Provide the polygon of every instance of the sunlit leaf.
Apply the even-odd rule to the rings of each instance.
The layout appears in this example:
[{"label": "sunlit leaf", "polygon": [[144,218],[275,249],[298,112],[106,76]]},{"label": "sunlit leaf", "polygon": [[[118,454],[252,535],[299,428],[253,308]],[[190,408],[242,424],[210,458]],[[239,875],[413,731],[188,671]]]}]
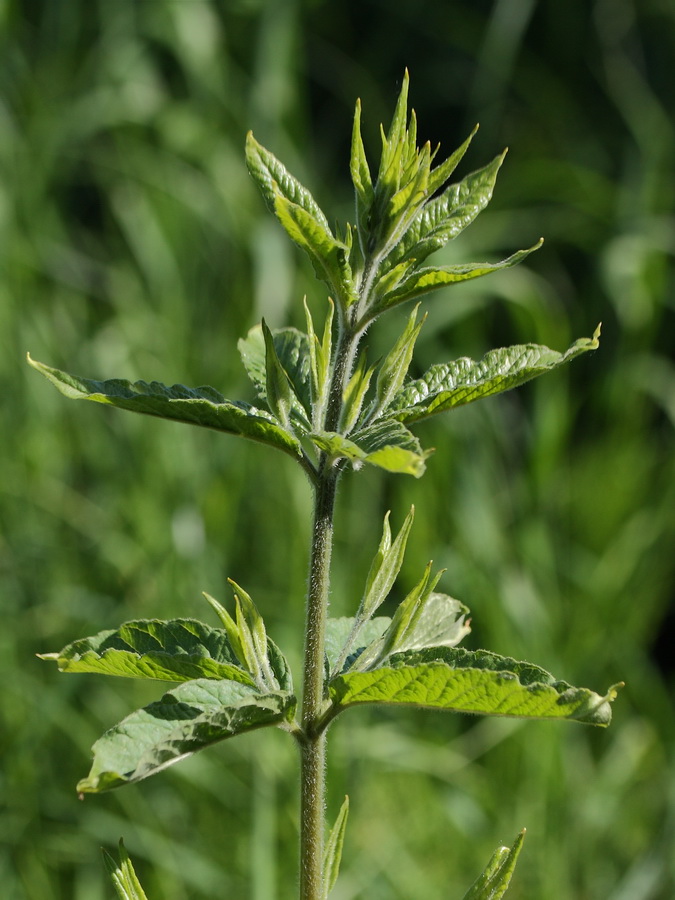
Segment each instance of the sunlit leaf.
[{"label": "sunlit leaf", "polygon": [[616,697],[616,685],[604,697],[584,688],[576,688],[555,678],[539,667],[487,652],[439,647],[396,654],[384,666],[367,671],[341,674],[330,681],[330,695],[337,707],[342,708],[363,703],[404,704],[457,712],[487,715],[544,719],[571,719],[588,724],[607,726],[611,718],[610,702]]},{"label": "sunlit leaf", "polygon": [[132,713],[102,736],[93,746],[94,759],[90,774],[76,786],[79,792],[98,793],[141,780],[212,744],[251,730],[283,723],[293,716],[296,703],[294,696],[282,691],[263,694],[249,686],[233,682],[201,679],[187,682],[168,692],[160,700]]},{"label": "sunlit leaf", "polygon": [[104,850],[104,861],[118,896],[122,900],[148,900],[134,869],[122,839],[119,840],[119,860],[115,859],[111,854]]},{"label": "sunlit leaf", "polygon": [[384,296],[370,312],[372,317],[401,303],[446,286],[483,276],[516,265],[541,246],[541,241],[532,247],[518,252],[497,263],[472,263],[441,267],[428,267],[413,270],[398,286]]},{"label": "sunlit leaf", "polygon": [[295,178],[271,152],[258,143],[250,131],[246,140],[246,162],[250,173],[258,185],[269,209],[274,213],[276,199],[280,196],[303,209],[327,231],[330,232],[327,219],[310,192]]},{"label": "sunlit leaf", "polygon": [[463,358],[450,363],[432,366],[423,377],[407,384],[393,400],[387,412],[391,416],[407,424],[427,417],[513,388],[554,369],[599,346],[600,327],[591,338],[578,339],[565,353],[560,353],[541,345],[532,344],[520,345],[490,351],[478,362],[468,358]]},{"label": "sunlit leaf", "polygon": [[302,456],[302,448],[296,438],[280,426],[271,414],[244,403],[226,400],[219,392],[210,387],[189,388],[179,384],[168,387],[158,382],[138,381],[134,383],[119,379],[98,381],[77,377],[28,358],[29,363],[46,377],[66,396],[72,399],[85,399],[132,411],[188,424],[196,425],[244,437],[273,446],[295,457]]},{"label": "sunlit leaf", "polygon": [[351,270],[349,264],[349,246],[338,240],[306,210],[283,197],[278,196],[275,201],[275,210],[277,217],[292,240],[310,256],[317,277],[325,282],[340,301],[343,307],[347,307],[356,300],[353,289]]},{"label": "sunlit leaf", "polygon": [[424,471],[427,452],[422,451],[416,438],[406,428],[402,431],[395,427],[401,424],[391,419],[378,420],[375,425],[355,433],[348,439],[334,432],[314,432],[309,437],[316,446],[336,459],[346,458],[356,467],[365,462],[395,473],[413,475],[420,478]]},{"label": "sunlit leaf", "polygon": [[518,836],[511,848],[501,847],[496,850],[484,871],[464,896],[463,900],[500,900],[509,886],[525,836],[525,829]]},{"label": "sunlit leaf", "polygon": [[345,797],[327,842],[323,862],[323,879],[321,896],[322,900],[327,900],[338,878],[349,808],[349,798]]},{"label": "sunlit leaf", "polygon": [[199,678],[222,680],[228,679],[251,685],[251,676],[239,666],[226,632],[192,619],[175,619],[170,621],[152,620],[138,620],[127,622],[117,629],[103,631],[94,636],[81,639],[69,644],[57,653],[40,655],[44,659],[56,661],[60,671],[71,673],[94,673],[126,677],[181,682]]}]

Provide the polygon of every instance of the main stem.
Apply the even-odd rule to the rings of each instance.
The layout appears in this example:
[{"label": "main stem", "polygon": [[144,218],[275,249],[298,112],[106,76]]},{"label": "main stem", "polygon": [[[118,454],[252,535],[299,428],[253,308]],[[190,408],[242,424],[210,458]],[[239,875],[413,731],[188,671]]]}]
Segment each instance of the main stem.
[{"label": "main stem", "polygon": [[321,716],[324,702],[324,653],[334,509],[337,473],[333,471],[319,480],[316,490],[314,522],[307,607],[304,685],[302,716],[303,739],[301,745],[301,847],[300,900],[318,900],[321,894],[323,862],[325,794],[325,759],[326,731],[317,732],[316,726]]},{"label": "main stem", "polygon": [[[320,900],[322,889],[324,842],[326,732],[320,724],[324,710],[324,661],[335,500],[340,470],[323,454],[315,482],[314,518],[306,615],[301,752],[300,900]],[[330,386],[325,424],[326,430],[336,430],[340,419],[344,386],[349,373],[358,337],[341,329]]]}]

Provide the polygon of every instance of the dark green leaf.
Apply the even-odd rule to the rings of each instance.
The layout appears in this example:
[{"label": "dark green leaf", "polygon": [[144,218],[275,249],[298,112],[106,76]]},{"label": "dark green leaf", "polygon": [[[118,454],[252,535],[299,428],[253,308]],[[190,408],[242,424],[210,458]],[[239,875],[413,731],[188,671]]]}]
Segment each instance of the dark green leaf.
[{"label": "dark green leaf", "polygon": [[171,621],[149,620],[136,620],[125,623],[117,629],[103,631],[94,636],[78,640],[68,645],[58,653],[41,655],[43,659],[55,659],[61,672],[85,672],[127,677],[182,682],[200,678],[237,681],[249,685],[253,683],[250,675],[238,665],[226,632],[192,619],[176,619]]},{"label": "dark green leaf", "polygon": [[605,696],[555,680],[548,672],[533,665],[487,652],[440,647],[396,654],[389,659],[386,666],[365,672],[345,673],[334,678],[330,683],[330,696],[339,708],[362,703],[404,704],[465,713],[526,718],[557,719],[573,719],[584,723],[605,726],[609,724],[611,717],[610,703],[616,697],[616,685]]},{"label": "dark green leaf", "polygon": [[468,358],[463,358],[456,361],[431,367],[423,377],[407,384],[393,400],[388,411],[389,415],[407,424],[424,418],[513,388],[554,369],[570,361],[583,353],[598,348],[600,331],[599,326],[591,339],[585,338],[576,341],[566,352],[562,354],[540,345],[533,344],[519,345],[490,351],[478,362]]},{"label": "dark green leaf", "polygon": [[214,743],[257,728],[281,724],[293,718],[296,702],[294,696],[283,691],[263,694],[251,687],[233,682],[200,679],[183,684],[165,694],[160,700],[134,712],[104,734],[93,746],[94,759],[90,774],[76,786],[79,792],[98,793],[139,781]]},{"label": "dark green leaf", "polygon": [[273,446],[295,457],[302,456],[302,449],[295,437],[281,427],[270,413],[241,402],[228,401],[213,388],[207,386],[192,389],[179,384],[168,387],[158,382],[139,381],[134,383],[119,379],[97,381],[76,377],[28,358],[29,363],[46,377],[66,396],[73,399],[85,399],[144,414],[209,428],[244,437]]},{"label": "dark green leaf", "polygon": [[511,848],[501,847],[496,850],[486,868],[469,890],[462,900],[500,900],[509,886],[525,836],[525,829],[518,836]]}]

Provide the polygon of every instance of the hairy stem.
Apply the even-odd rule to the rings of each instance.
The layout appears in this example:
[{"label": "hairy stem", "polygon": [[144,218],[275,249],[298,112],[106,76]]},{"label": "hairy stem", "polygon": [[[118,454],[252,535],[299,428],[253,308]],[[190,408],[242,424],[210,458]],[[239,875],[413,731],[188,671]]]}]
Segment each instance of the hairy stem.
[{"label": "hairy stem", "polygon": [[[301,752],[301,829],[300,900],[320,900],[322,888],[324,843],[326,726],[323,722],[326,706],[324,691],[325,634],[328,604],[335,500],[340,471],[325,453],[321,455],[315,482],[314,518],[306,615]],[[336,430],[341,417],[344,387],[352,368],[358,336],[344,327],[342,322],[334,360],[326,413],[325,426],[327,430]]]},{"label": "hairy stem", "polygon": [[307,601],[302,720],[303,738],[301,744],[301,847],[300,900],[318,900],[321,890],[323,859],[325,792],[325,732],[316,729],[324,708],[324,653],[334,509],[338,472],[334,470],[322,474],[316,487],[314,525],[312,540],[309,587]]}]

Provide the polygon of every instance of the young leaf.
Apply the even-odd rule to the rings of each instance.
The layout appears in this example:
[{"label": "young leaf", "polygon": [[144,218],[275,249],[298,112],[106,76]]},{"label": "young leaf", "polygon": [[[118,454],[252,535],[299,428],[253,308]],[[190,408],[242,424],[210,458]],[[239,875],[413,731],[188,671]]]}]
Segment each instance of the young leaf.
[{"label": "young leaf", "polygon": [[463,900],[499,900],[507,890],[521,850],[525,834],[524,828],[516,839],[511,848],[501,847],[496,850],[484,871],[464,896]]},{"label": "young leaf", "polygon": [[433,196],[437,191],[441,189],[446,182],[450,177],[465,154],[473,138],[478,130],[479,125],[476,125],[471,133],[465,141],[441,164],[434,169],[430,173],[428,190],[429,196]]},{"label": "young leaf", "polygon": [[320,342],[314,331],[313,320],[305,299],[304,303],[308,332],[308,354],[310,366],[310,404],[306,409],[311,410],[311,417],[313,428],[318,429],[323,421],[328,394],[332,353],[332,327],[334,312],[334,302],[328,297],[329,308],[324,327],[323,338]]},{"label": "young leaf", "polygon": [[291,720],[297,703],[293,695],[282,691],[263,694],[251,687],[233,682],[201,679],[185,683],[165,694],[160,700],[132,713],[108,731],[93,745],[94,759],[90,774],[77,785],[77,791],[85,793],[98,793],[139,781],[214,743],[258,728],[282,724]]},{"label": "young leaf", "polygon": [[[442,574],[442,570],[432,576],[429,562],[421,579],[399,605],[392,619],[391,624],[383,636],[382,641],[363,653],[363,662],[367,666],[384,659],[394,653],[402,651],[409,637],[413,633],[431,594]],[[361,658],[359,668],[363,667]],[[372,652],[377,655],[371,657]]]},{"label": "young leaf", "polygon": [[355,301],[351,270],[349,264],[349,247],[319,225],[313,217],[303,209],[282,197],[276,197],[275,210],[277,217],[293,241],[309,255],[318,278],[326,283],[345,309]]},{"label": "young leaf", "polygon": [[255,140],[250,131],[246,139],[246,163],[250,173],[258,185],[269,209],[274,213],[277,198],[282,197],[301,208],[330,234],[330,230],[327,219],[309,191],[296,179],[292,176],[278,159]]},{"label": "young leaf", "polygon": [[416,341],[426,317],[425,315],[418,324],[417,319],[418,305],[414,309],[409,318],[406,328],[382,363],[379,370],[376,387],[376,399],[372,409],[368,414],[368,421],[372,422],[386,412],[392,399],[401,389],[408,371]]},{"label": "young leaf", "polygon": [[271,411],[280,422],[285,429],[289,429],[291,409],[298,403],[290,378],[281,363],[276,351],[272,334],[270,330],[263,319],[261,326],[265,344],[265,389],[267,402]]},{"label": "young leaf", "polygon": [[35,361],[28,356],[28,362],[49,380],[66,396],[72,399],[85,399],[144,414],[209,428],[244,437],[273,446],[296,458],[302,456],[302,448],[298,440],[278,424],[272,415],[247,404],[227,400],[213,388],[204,386],[192,389],[179,384],[168,387],[158,382],[139,381],[134,383],[119,379],[96,381],[77,377]]},{"label": "young leaf", "polygon": [[[282,367],[290,380],[292,387],[292,403],[291,416],[296,424],[307,425],[312,408],[311,397],[311,372],[308,336],[294,328],[271,329],[275,352]],[[238,347],[243,364],[261,399],[267,400],[266,345],[262,325],[259,324],[250,329],[246,337],[238,340]]]},{"label": "young leaf", "polygon": [[468,358],[463,358],[450,363],[432,366],[423,377],[409,383],[393,398],[387,414],[408,424],[438,413],[511,389],[554,369],[570,361],[585,352],[596,349],[599,345],[600,325],[591,338],[578,339],[563,355],[544,346],[533,344],[519,345],[490,351],[478,362]]},{"label": "young leaf", "polygon": [[43,659],[56,661],[60,671],[71,673],[95,673],[117,676],[179,682],[202,678],[234,681],[249,685],[253,684],[250,675],[237,665],[231,643],[225,631],[212,628],[194,619],[176,619],[171,621],[149,620],[136,620],[125,623],[117,629],[103,631],[94,636],[72,642],[57,653],[39,655]]},{"label": "young leaf", "polygon": [[406,429],[401,430],[396,427],[399,423],[389,419],[378,420],[376,425],[362,430],[352,435],[350,440],[335,432],[316,432],[309,435],[313,443],[336,460],[347,458],[356,469],[365,462],[395,473],[411,474],[419,478],[424,472],[427,452],[422,451],[415,437]]},{"label": "young leaf", "polygon": [[392,544],[388,522],[389,512],[385,518],[382,539],[372,563],[368,574],[363,598],[361,602],[357,616],[368,620],[384,601],[389,594],[398,575],[402,565],[408,538],[414,518],[414,507],[411,507],[398,534]]},{"label": "young leaf", "polygon": [[571,719],[588,724],[607,726],[611,718],[611,702],[615,698],[619,685],[613,686],[603,697],[585,688],[576,688],[556,679],[539,667],[487,652],[438,647],[395,654],[387,660],[387,665],[364,672],[345,673],[331,679],[329,693],[337,712],[349,706],[362,703],[404,704],[474,714],[543,719]]},{"label": "young leaf", "polygon": [[342,414],[340,422],[340,430],[345,434],[349,434],[359,418],[365,397],[369,387],[376,365],[374,364],[366,369],[367,358],[364,352],[360,357],[344,392]]},{"label": "young leaf", "polygon": [[346,796],[330,834],[325,849],[323,864],[323,878],[321,900],[326,900],[335,885],[338,876],[349,809],[349,798]]},{"label": "young leaf", "polygon": [[366,242],[369,229],[369,218],[374,196],[372,180],[361,135],[360,124],[361,107],[360,100],[357,99],[354,118],[351,147],[350,172],[355,191],[356,205],[356,220],[360,246],[363,254],[367,251]]},{"label": "young leaf", "polygon": [[369,309],[365,317],[367,322],[387,309],[437,289],[453,284],[483,276],[516,265],[541,246],[541,240],[531,248],[519,251],[498,263],[473,263],[435,268],[429,267],[414,270],[398,286],[388,293],[374,306]]},{"label": "young leaf", "polygon": [[501,154],[485,167],[468,175],[458,183],[451,185],[438,197],[426,203],[417,214],[401,239],[392,250],[382,267],[385,271],[403,259],[413,258],[418,266],[432,253],[444,246],[468,226],[488,204],[491,199],[498,172],[503,162],[505,154]]},{"label": "young leaf", "polygon": [[134,869],[122,839],[119,840],[119,861],[104,849],[103,853],[105,865],[109,873],[118,896],[122,900],[148,900]]},{"label": "young leaf", "polygon": [[[381,616],[362,622],[350,617],[329,618],[327,621],[325,651],[328,672],[339,673],[342,668],[348,668],[363,650],[375,641],[380,638],[391,622],[390,618]],[[344,655],[344,647],[354,630],[358,624],[358,638],[352,642],[352,649],[346,658],[344,667],[339,663]]]}]

